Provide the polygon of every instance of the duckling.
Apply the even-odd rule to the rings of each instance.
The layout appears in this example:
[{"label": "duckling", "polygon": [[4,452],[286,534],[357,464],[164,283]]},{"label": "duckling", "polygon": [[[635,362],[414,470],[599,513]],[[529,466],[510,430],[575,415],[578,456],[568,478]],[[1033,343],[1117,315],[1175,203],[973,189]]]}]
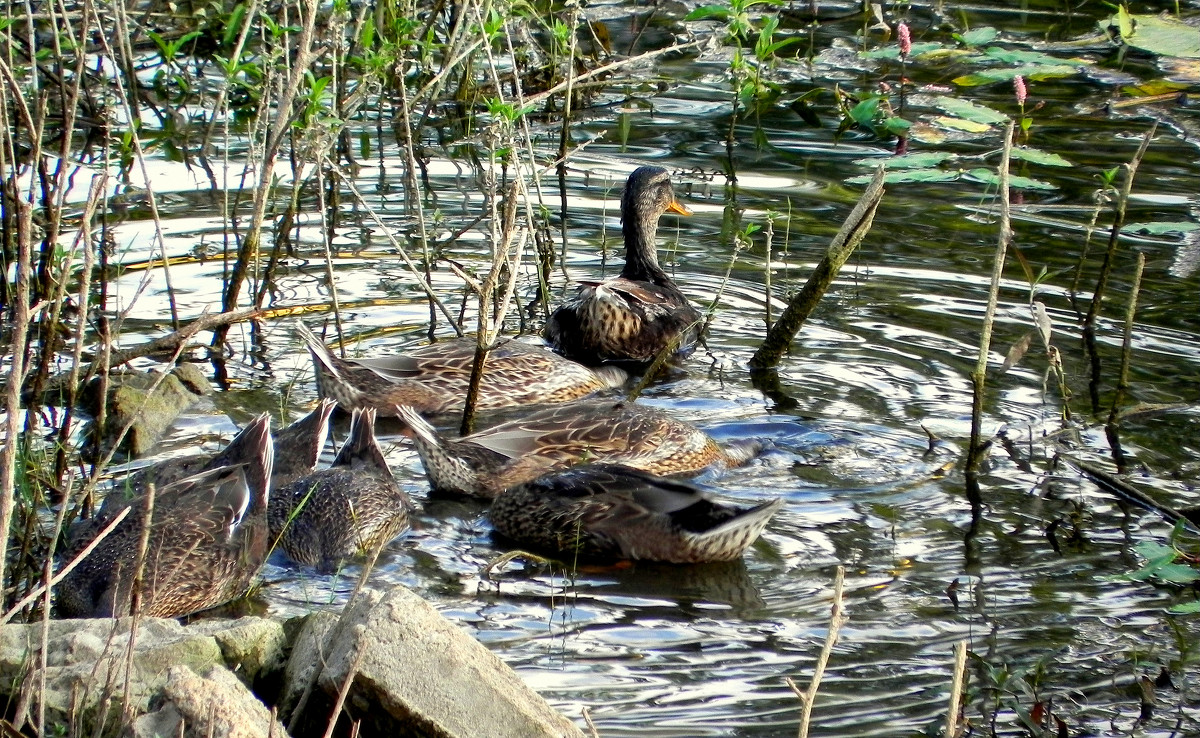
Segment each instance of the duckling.
[{"label": "duckling", "polygon": [[444,439],[409,406],[397,407],[397,414],[408,426],[434,491],[492,499],[504,489],[531,480],[549,472],[582,463],[616,463],[660,475],[691,475],[715,464],[735,466],[745,462],[762,448],[755,440],[724,448],[699,429],[654,408],[635,404],[597,400],[588,400],[535,411],[522,418],[455,440]]},{"label": "duckling", "polygon": [[406,528],[412,505],[391,474],[374,434],[375,409],[367,408],[353,410],[349,437],[328,469],[314,472],[274,491],[268,509],[270,535],[291,559],[331,571],[342,559],[366,553],[394,538]]},{"label": "duckling", "polygon": [[[267,508],[273,457],[268,415],[262,415],[246,426],[221,454],[209,461],[201,472],[156,489],[148,522],[144,505],[132,506],[128,515],[56,588],[58,613],[66,617],[118,617],[130,614],[139,550],[145,526],[150,528],[140,587],[141,614],[152,617],[179,617],[227,603],[245,593],[260,569],[268,550]],[[73,559],[94,536],[79,537],[64,555],[64,561]],[[89,524],[97,534],[100,528],[94,518]]]},{"label": "duckling", "polygon": [[621,200],[622,229],[626,253],[624,268],[618,277],[602,282],[585,282],[576,295],[553,312],[544,329],[544,337],[562,355],[591,366],[611,362],[644,365],[654,360],[659,353],[669,348],[676,359],[687,358],[699,339],[702,317],[658,263],[656,234],[659,217],[667,211],[689,216],[692,212],[675,199],[668,171],[659,167],[644,165],[630,175]]},{"label": "duckling", "polygon": [[546,475],[502,491],[493,502],[488,514],[497,533],[519,544],[561,556],[608,560],[626,559],[676,563],[722,562],[736,560],[755,541],[784,500],[778,497],[746,508],[716,501],[696,486],[617,465],[585,465]]},{"label": "duckling", "polygon": [[[396,405],[409,405],[426,414],[436,414],[462,410],[472,371],[476,347],[475,338],[462,338],[439,342],[386,357],[348,360],[336,356],[302,323],[297,322],[297,330],[312,353],[319,395],[334,398],[344,408],[372,407],[383,416],[393,414]],[[479,392],[478,410],[490,410],[517,405],[567,402],[624,384],[629,375],[618,367],[589,368],[545,349],[519,340],[505,339],[488,352]]]}]

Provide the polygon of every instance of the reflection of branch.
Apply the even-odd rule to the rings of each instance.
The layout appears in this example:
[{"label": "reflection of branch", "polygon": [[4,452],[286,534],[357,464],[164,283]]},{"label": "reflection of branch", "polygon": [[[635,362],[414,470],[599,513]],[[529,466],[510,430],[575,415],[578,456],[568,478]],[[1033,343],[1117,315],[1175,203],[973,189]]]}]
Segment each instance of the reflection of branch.
[{"label": "reflection of branch", "polygon": [[797,738],[807,738],[813,704],[826,667],[833,648],[837,642],[840,630],[848,619],[843,607],[843,595],[844,567],[839,565],[837,569],[834,586],[834,596],[830,624],[824,645],[816,663],[812,680],[807,691],[802,692],[790,677],[785,680],[802,703],[802,716]]}]

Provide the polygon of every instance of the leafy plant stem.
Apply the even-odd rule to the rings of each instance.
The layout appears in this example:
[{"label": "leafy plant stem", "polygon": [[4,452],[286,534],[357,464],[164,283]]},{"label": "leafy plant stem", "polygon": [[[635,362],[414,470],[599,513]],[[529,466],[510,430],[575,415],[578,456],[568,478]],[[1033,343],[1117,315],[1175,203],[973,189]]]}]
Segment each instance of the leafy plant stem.
[{"label": "leafy plant stem", "polygon": [[981,331],[979,347],[975,369],[971,375],[973,391],[970,438],[966,467],[969,480],[974,481],[978,466],[985,450],[982,440],[982,420],[987,367],[994,319],[1005,259],[1012,237],[1011,224],[1009,180],[1009,168],[1014,127],[1014,123],[1010,120],[1003,135],[1004,145],[998,169],[999,183],[998,196],[1000,214],[997,245],[993,261],[991,279]]}]

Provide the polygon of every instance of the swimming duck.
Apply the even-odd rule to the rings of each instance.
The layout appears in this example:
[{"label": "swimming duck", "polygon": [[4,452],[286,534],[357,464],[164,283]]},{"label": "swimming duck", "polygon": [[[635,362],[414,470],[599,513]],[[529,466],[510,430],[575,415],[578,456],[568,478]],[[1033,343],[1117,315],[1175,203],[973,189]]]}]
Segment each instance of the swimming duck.
[{"label": "swimming duck", "polygon": [[[403,353],[374,359],[343,359],[334,355],[306,326],[297,321],[297,330],[306,343],[313,357],[319,395],[335,399],[343,408],[373,407],[382,415],[393,415],[396,405],[408,405],[423,413],[434,414],[462,410],[472,371],[476,347],[475,338],[452,339],[409,350]],[[519,340],[505,339],[488,353],[478,397],[478,410],[490,410],[517,405],[566,402],[623,384],[629,375],[617,367],[589,368],[545,349]]]},{"label": "swimming duck", "polygon": [[[246,426],[221,454],[209,461],[201,472],[155,489],[140,594],[141,614],[152,617],[179,617],[227,603],[245,592],[257,574],[268,552],[267,508],[273,457],[268,415],[262,415]],[[123,521],[56,587],[58,612],[65,617],[119,617],[130,613],[139,547],[146,524],[144,505],[134,505]],[[63,556],[69,561],[91,540],[82,536]]]},{"label": "swimming duck", "polygon": [[445,439],[410,407],[397,407],[397,414],[409,427],[433,490],[490,500],[506,488],[526,482],[547,473],[582,463],[617,463],[659,475],[694,474],[714,464],[736,466],[759,452],[761,445],[751,440],[725,449],[699,429],[660,410],[636,404],[598,400],[587,400],[535,411],[522,418],[454,440]]},{"label": "swimming duck", "polygon": [[407,527],[411,503],[393,478],[374,434],[375,409],[353,410],[349,437],[329,468],[314,472],[273,491],[268,509],[270,535],[290,558],[300,563],[331,569],[344,558],[366,553],[395,537]]},{"label": "swimming duck", "polygon": [[602,282],[584,282],[577,295],[552,312],[544,330],[544,336],[553,347],[566,357],[592,366],[612,361],[645,365],[670,345],[676,358],[683,358],[690,354],[699,338],[702,317],[660,266],[657,257],[656,235],[658,219],[666,210],[687,216],[691,212],[675,199],[668,171],[658,167],[644,165],[630,175],[621,200],[622,229],[626,252],[624,268],[618,277]]},{"label": "swimming duck", "polygon": [[697,486],[615,465],[586,465],[537,478],[503,491],[494,500],[488,514],[496,531],[517,543],[562,556],[592,559],[627,559],[677,563],[698,563],[736,560],[755,541],[784,500],[776,498],[747,508],[713,500]]},{"label": "swimming duck", "polygon": [[[273,435],[274,463],[271,479],[271,488],[275,489],[315,470],[328,434],[330,417],[336,404],[331,400],[322,400],[313,411]],[[207,469],[210,462],[222,463],[224,451],[216,455],[203,454],[167,459],[140,469],[117,483],[105,498],[97,516],[102,524],[143,497],[152,482],[158,489]]]}]

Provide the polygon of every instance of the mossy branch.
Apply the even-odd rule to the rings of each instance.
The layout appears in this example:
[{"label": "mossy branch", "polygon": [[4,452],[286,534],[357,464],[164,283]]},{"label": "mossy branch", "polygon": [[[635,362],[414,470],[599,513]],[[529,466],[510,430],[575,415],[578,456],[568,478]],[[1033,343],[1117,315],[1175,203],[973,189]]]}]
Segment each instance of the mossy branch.
[{"label": "mossy branch", "polygon": [[749,362],[752,369],[761,370],[777,366],[795,336],[838,274],[842,266],[869,231],[884,191],[883,182],[884,171],[881,166],[855,207],[848,216],[823,257],[802,289],[793,297],[780,317],[770,329],[762,344]]}]

